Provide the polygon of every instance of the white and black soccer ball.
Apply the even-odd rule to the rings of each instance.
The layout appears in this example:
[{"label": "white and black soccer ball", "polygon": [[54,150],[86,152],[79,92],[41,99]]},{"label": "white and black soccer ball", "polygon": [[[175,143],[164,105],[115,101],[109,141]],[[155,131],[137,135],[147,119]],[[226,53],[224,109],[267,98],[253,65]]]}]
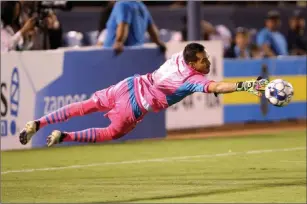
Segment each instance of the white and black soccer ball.
[{"label": "white and black soccer ball", "polygon": [[291,102],[294,92],[293,86],[288,82],[284,80],[280,79],[275,79],[268,84],[265,89],[265,96],[271,104],[278,107],[282,107],[287,105]]}]

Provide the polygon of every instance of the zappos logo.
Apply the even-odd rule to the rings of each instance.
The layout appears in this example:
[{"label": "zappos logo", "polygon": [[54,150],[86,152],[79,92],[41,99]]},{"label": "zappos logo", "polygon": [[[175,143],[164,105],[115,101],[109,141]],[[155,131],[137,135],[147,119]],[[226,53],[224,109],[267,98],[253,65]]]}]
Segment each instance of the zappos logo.
[{"label": "zappos logo", "polygon": [[20,79],[18,70],[15,66],[11,74],[11,78],[10,83],[5,82],[1,82],[1,132],[1,136],[14,135],[15,135],[17,131],[16,120],[18,117],[19,106],[20,96]]}]

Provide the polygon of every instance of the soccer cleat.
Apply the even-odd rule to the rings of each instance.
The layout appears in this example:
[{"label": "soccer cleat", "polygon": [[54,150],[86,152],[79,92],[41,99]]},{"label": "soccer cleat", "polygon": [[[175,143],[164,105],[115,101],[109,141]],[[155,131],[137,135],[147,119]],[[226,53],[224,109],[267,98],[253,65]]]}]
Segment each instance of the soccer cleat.
[{"label": "soccer cleat", "polygon": [[57,130],[54,130],[47,138],[47,146],[50,147],[53,145],[61,143],[66,135],[66,134],[61,132]]},{"label": "soccer cleat", "polygon": [[30,141],[34,134],[38,131],[39,127],[39,122],[37,121],[31,121],[27,123],[24,129],[20,132],[19,139],[21,144],[25,145]]}]

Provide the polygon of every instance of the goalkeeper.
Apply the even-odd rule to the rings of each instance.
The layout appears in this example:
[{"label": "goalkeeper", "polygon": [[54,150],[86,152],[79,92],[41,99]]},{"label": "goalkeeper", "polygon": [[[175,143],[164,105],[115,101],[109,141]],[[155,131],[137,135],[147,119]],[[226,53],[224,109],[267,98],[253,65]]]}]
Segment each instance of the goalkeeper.
[{"label": "goalkeeper", "polygon": [[90,99],[80,102],[69,104],[34,121],[28,122],[25,127],[20,133],[19,139],[22,144],[27,144],[35,133],[45,126],[52,124],[66,121],[75,116],[81,116],[95,112],[108,112],[104,115],[109,118],[111,122],[108,127],[100,128],[91,128],[84,130],[73,132],[68,132],[56,130],[51,133],[47,138],[47,145],[51,146],[59,143],[72,141],[81,142],[102,142],[116,139],[122,137],[136,127],[137,123],[140,122],[149,111],[158,112],[180,101],[187,96],[196,92],[222,94],[245,91],[260,97],[269,81],[260,77],[256,80],[236,82],[217,82],[207,79],[206,76],[210,71],[210,61],[203,45],[196,43],[190,43],[185,47],[183,51],[174,55],[169,59],[154,72],[143,75],[136,75],[125,79],[114,85],[98,91],[94,93]]}]

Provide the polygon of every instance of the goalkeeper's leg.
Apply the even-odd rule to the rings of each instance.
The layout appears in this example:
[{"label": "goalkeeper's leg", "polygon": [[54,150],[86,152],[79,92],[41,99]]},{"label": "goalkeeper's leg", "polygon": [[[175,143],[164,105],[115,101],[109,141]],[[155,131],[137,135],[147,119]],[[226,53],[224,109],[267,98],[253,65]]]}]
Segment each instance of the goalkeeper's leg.
[{"label": "goalkeeper's leg", "polygon": [[[113,105],[108,102],[108,89],[107,89],[96,92],[90,99],[80,102],[72,103],[61,108],[44,116],[37,120],[28,122],[25,127],[20,133],[19,140],[24,145],[28,143],[36,132],[40,129],[50,124],[60,123],[68,120],[73,117],[86,115],[94,112],[103,111],[107,111],[111,109]],[[99,95],[105,96],[106,100],[103,101],[99,100],[96,94],[101,94]]]},{"label": "goalkeeper's leg", "polygon": [[63,132],[56,130],[52,132],[50,136],[47,137],[47,143],[48,147],[52,146],[52,145],[64,142],[69,142],[73,141],[78,142],[85,142],[90,143],[103,142],[113,140],[120,138],[125,135],[133,129],[136,125],[137,124],[132,124],[121,129],[117,129],[112,123],[111,125],[105,128],[92,128],[80,131],[72,132]]},{"label": "goalkeeper's leg", "polygon": [[125,105],[125,102],[127,103],[127,101],[121,101],[123,102],[118,105],[122,107],[115,107],[106,114],[112,122],[108,127],[104,128],[92,128],[80,131],[74,132],[63,132],[56,130],[52,132],[50,136],[47,137],[47,145],[50,146],[63,142],[75,141],[76,142],[89,142],[93,143],[98,142],[103,142],[117,139],[125,135],[135,128],[138,122],[140,122],[147,112],[143,110],[141,114],[136,116],[133,112],[131,105]]},{"label": "goalkeeper's leg", "polygon": [[120,83],[116,88],[114,94],[114,98],[115,104],[113,108],[105,115],[110,119],[111,123],[108,127],[104,128],[92,128],[80,131],[74,132],[67,132],[53,131],[51,135],[47,139],[47,145],[51,146],[55,144],[67,141],[86,142],[102,142],[117,139],[125,135],[136,127],[137,123],[140,122],[147,113],[145,109],[136,102],[135,96],[132,88],[126,83]]}]

